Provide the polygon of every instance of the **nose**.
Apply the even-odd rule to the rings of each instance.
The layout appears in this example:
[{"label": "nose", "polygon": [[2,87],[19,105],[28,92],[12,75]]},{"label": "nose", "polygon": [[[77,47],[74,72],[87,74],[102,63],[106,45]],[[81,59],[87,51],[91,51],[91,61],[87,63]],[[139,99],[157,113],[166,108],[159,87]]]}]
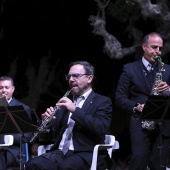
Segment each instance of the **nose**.
[{"label": "nose", "polygon": [[158,47],[154,50],[156,50],[156,53],[161,54],[162,48],[163,47]]},{"label": "nose", "polygon": [[1,91],[4,92],[5,92],[5,88],[1,88]]}]

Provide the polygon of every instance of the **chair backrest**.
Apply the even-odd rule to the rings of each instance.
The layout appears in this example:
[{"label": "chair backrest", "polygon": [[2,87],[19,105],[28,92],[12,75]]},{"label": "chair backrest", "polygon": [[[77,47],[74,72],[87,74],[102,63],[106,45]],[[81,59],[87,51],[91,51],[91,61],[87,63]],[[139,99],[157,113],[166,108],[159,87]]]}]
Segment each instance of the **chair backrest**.
[{"label": "chair backrest", "polygon": [[[26,163],[29,159],[29,154],[28,143],[22,143],[22,163]],[[13,145],[14,137],[11,135],[4,135],[4,143],[6,143],[2,145],[6,146],[10,146]],[[0,145],[1,147],[1,143]]]},{"label": "chair backrest", "polygon": [[4,135],[4,143],[10,146],[10,145],[14,145],[13,144],[14,139],[12,135]]},{"label": "chair backrest", "polygon": [[[25,169],[25,163],[29,160],[29,156],[28,143],[22,143],[22,166],[24,166],[19,168],[22,169],[22,168]],[[3,144],[0,144],[0,148],[3,148],[1,149],[5,148],[5,149],[12,145],[13,145],[14,139],[13,135],[5,135],[3,136],[4,142]],[[16,166],[15,167],[11,166],[13,167],[9,167],[8,166],[9,170],[13,169],[17,169],[20,167]]]},{"label": "chair backrest", "polygon": [[101,150],[107,150],[110,157],[111,158],[112,158],[112,154],[113,150],[118,149],[119,149],[119,145],[118,147],[119,142],[117,141],[115,141],[115,137],[112,135],[105,135],[105,144],[97,144],[94,148],[93,152],[92,163],[90,169],[91,170],[95,170],[97,169],[97,165],[98,151]]},{"label": "chair backrest", "polygon": [[3,138],[4,142],[1,144],[0,145],[1,148],[6,147],[13,145],[13,143],[14,139],[12,135],[4,135]]},{"label": "chair backrest", "polygon": [[112,135],[105,135],[105,142],[104,140],[105,144],[114,145],[115,141],[115,137]]},{"label": "chair backrest", "polygon": [[108,155],[109,153],[110,158],[112,158],[112,154],[114,150],[119,149],[119,142],[117,141],[115,141],[114,145],[110,148],[106,149],[108,150]]},{"label": "chair backrest", "polygon": [[[119,142],[117,141],[115,141],[115,137],[112,135],[105,135],[105,140],[104,142],[106,143],[102,144],[98,144],[94,147],[93,154],[92,162],[90,170],[96,170],[97,168],[97,163],[98,151],[101,150],[107,150],[110,157],[111,159],[113,150],[118,149],[119,149]],[[46,150],[50,150],[50,148],[51,148],[53,144],[49,144],[51,145],[40,145],[38,148],[38,156],[43,154],[46,153]]]}]

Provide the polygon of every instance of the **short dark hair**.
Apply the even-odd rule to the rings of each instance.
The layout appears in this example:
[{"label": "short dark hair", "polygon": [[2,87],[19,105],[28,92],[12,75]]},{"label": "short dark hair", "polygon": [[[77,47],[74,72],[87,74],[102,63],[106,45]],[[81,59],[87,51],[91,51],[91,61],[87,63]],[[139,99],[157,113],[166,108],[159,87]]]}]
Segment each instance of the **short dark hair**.
[{"label": "short dark hair", "polygon": [[70,68],[74,65],[78,65],[78,64],[83,66],[85,70],[85,74],[93,75],[94,78],[95,70],[94,68],[89,62],[85,61],[77,61],[75,62],[71,62],[69,66]]},{"label": "short dark hair", "polygon": [[157,35],[158,36],[163,39],[161,35],[159,33],[155,32],[152,32],[144,36],[143,41],[144,44],[148,44],[149,36]]},{"label": "short dark hair", "polygon": [[13,86],[14,86],[14,82],[12,78],[8,76],[1,76],[0,79],[0,81],[10,80],[12,85]]}]

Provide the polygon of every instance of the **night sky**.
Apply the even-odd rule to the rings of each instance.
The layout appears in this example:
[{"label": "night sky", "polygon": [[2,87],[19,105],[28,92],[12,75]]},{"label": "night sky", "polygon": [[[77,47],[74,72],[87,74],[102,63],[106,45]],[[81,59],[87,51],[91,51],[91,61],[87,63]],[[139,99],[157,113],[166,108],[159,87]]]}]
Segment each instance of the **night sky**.
[{"label": "night sky", "polygon": [[[93,34],[93,28],[90,24],[89,19],[90,15],[97,15],[97,5],[95,0],[76,0],[72,1],[56,0],[4,0],[1,8],[0,23],[0,76],[9,74],[11,67],[15,68],[16,75],[14,80],[16,89],[15,92],[15,97],[21,101],[27,95],[28,87],[26,76],[26,70],[28,67],[29,59],[36,71],[40,66],[40,62],[44,56],[48,56],[49,70],[53,68],[56,62],[59,62],[60,68],[56,68],[55,71],[56,75],[62,68],[63,72],[58,78],[57,76],[49,87],[49,93],[45,92],[41,94],[40,99],[37,104],[38,108],[36,110],[39,116],[44,112],[46,108],[57,102],[59,98],[63,96],[68,89],[67,83],[63,77],[68,71],[68,64],[73,61],[80,60],[85,60],[90,62],[95,68],[95,72],[94,91],[107,96],[110,97],[114,105],[114,94],[121,71],[124,64],[135,60],[135,53],[118,60],[110,59],[103,51],[104,42],[102,38]],[[128,155],[130,151],[129,136],[128,132],[129,122],[129,114],[121,111],[114,106],[113,109],[113,119],[111,130],[120,144],[119,155],[122,159]],[[122,24],[119,20],[115,20],[107,15],[107,25],[106,25],[108,32],[113,33],[116,37],[122,43],[123,47],[130,47],[132,42],[126,30],[126,23]],[[155,32],[156,24],[145,18],[137,21],[135,26],[141,29],[145,34],[154,30]],[[59,81],[63,81],[63,87],[59,86],[56,86]],[[170,62],[168,58],[164,58],[166,61]],[[17,59],[16,63],[13,66],[13,62]],[[42,86],[46,83],[44,82],[40,86]],[[31,97],[29,103],[31,103]]]},{"label": "night sky", "polygon": [[[102,38],[93,34],[92,31],[93,29],[88,20],[90,15],[97,15],[97,4],[92,0],[76,0],[72,1],[54,0],[5,0],[2,9],[1,7],[0,26],[1,31],[0,38],[0,54],[1,58],[0,63],[0,75],[8,75],[11,67],[11,63],[17,58],[17,66],[16,71],[17,78],[15,78],[16,92],[15,94],[21,102],[20,96],[24,95],[27,87],[25,76],[26,69],[28,66],[28,58],[36,69],[38,69],[40,64],[41,59],[45,56],[50,56],[49,59],[50,67],[52,68],[58,60],[65,74],[68,72],[68,64],[73,61],[80,60],[85,60],[90,62],[95,68],[96,72],[94,86],[94,91],[112,98],[113,103],[114,94],[119,76],[123,65],[134,60],[135,55],[134,54],[127,56],[120,60],[116,60],[110,59],[107,55],[103,53],[103,48],[104,42]],[[127,130],[129,118],[129,115],[121,112],[114,107],[113,114],[112,132],[116,136],[126,138],[126,143],[128,146]],[[111,18],[107,27],[109,31],[113,31],[117,38],[121,40],[126,47],[131,46],[131,41],[128,40],[127,32],[123,32],[124,25],[119,25],[119,21],[112,22]],[[48,107],[52,105],[58,99],[47,97],[45,93],[38,104],[38,109],[37,111],[39,115]],[[55,94],[59,93],[60,98],[64,93],[59,90],[54,88],[51,91]],[[61,81],[61,79],[56,79],[55,81]],[[58,69],[56,69],[57,74]]]},{"label": "night sky", "polygon": [[[34,67],[38,69],[42,57],[50,55],[49,60],[50,66],[53,67],[55,62],[59,60],[61,67],[66,75],[68,71],[68,65],[71,61],[82,60],[88,61],[95,67],[96,73],[94,85],[94,90],[99,93],[108,96],[113,100],[114,94],[118,79],[122,69],[123,64],[134,60],[134,55],[128,56],[120,60],[116,60],[110,59],[107,55],[103,53],[103,48],[104,42],[102,38],[93,34],[92,31],[93,29],[88,20],[90,15],[97,15],[97,6],[95,2],[91,0],[86,0],[82,1],[78,0],[71,1],[55,0],[50,0],[46,1],[42,0],[5,0],[3,6],[3,10],[0,17],[0,26],[1,30],[0,41],[0,54],[1,58],[0,67],[0,75],[7,75],[10,70],[11,64],[18,56],[17,63],[17,78],[15,78],[16,91],[15,95],[21,101],[19,97],[25,94],[25,88],[27,88],[25,77],[25,72],[28,65],[28,58]],[[113,131],[115,135],[120,134],[126,126],[128,115],[123,115],[123,113],[114,110],[113,119]],[[40,114],[54,102],[47,97],[42,97],[37,110],[38,114]],[[117,23],[112,23],[110,29],[116,32],[121,31],[121,37],[119,33],[117,37],[125,41],[123,41],[125,45],[130,46],[125,37],[125,33],[122,32],[123,27],[119,27]],[[61,89],[56,89],[52,91],[55,95]],[[53,99],[57,102],[57,98]],[[60,79],[55,80],[60,82]]]},{"label": "night sky", "polygon": [[[29,58],[34,66],[38,69],[41,57],[51,55],[50,62],[51,68],[58,58],[66,74],[68,70],[68,62],[79,60],[86,60],[92,63],[96,70],[96,90],[104,94],[109,95],[114,82],[119,76],[122,66],[122,60],[117,61],[110,59],[107,55],[103,53],[103,48],[104,42],[102,38],[93,34],[92,31],[93,29],[88,20],[90,15],[97,15],[97,7],[96,3],[90,0],[83,1],[75,0],[74,2],[70,1],[61,1],[50,0],[46,1],[40,0],[6,0],[4,3],[3,10],[1,16],[1,30],[3,30],[3,36],[0,42],[0,55],[3,60],[0,64],[1,68],[0,70],[2,75],[7,74],[10,67],[11,62],[18,57],[18,62],[20,65],[18,74],[20,74],[20,81],[27,65]],[[124,59],[125,63],[129,59]]]}]

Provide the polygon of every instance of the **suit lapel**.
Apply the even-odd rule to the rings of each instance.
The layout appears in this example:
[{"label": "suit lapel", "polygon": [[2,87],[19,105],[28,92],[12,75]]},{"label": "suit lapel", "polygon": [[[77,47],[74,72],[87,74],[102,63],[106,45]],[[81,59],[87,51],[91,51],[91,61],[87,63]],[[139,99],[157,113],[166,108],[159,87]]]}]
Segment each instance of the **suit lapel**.
[{"label": "suit lapel", "polygon": [[16,104],[16,100],[14,98],[9,102],[9,106],[15,106]]},{"label": "suit lapel", "polygon": [[143,65],[142,60],[140,60],[136,62],[135,66],[134,70],[135,68],[135,71],[137,74],[139,81],[141,81],[141,82],[149,93],[151,88],[146,78],[146,74],[147,74],[143,67]]},{"label": "suit lapel", "polygon": [[86,111],[88,110],[86,109],[90,109],[89,108],[93,102],[95,98],[96,95],[95,95],[94,91],[92,91],[87,98],[84,103],[82,107],[83,110]]}]

